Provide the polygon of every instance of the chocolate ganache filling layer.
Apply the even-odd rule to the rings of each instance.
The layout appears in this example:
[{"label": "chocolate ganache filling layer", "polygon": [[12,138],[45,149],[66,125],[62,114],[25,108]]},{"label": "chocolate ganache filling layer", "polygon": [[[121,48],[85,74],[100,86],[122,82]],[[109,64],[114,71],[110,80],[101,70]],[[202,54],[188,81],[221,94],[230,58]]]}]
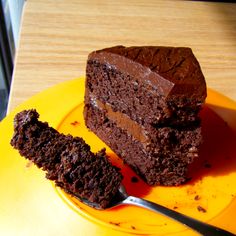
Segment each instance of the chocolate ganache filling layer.
[{"label": "chocolate ganache filling layer", "polygon": [[136,122],[131,119],[127,115],[122,113],[123,112],[113,111],[113,110],[110,104],[107,103],[105,104],[98,99],[93,95],[90,94],[90,100],[92,105],[100,110],[102,110],[106,112],[108,118],[115,123],[116,123],[117,127],[121,128],[121,129],[125,130],[136,139],[143,144],[147,144],[146,143],[148,140],[148,136],[147,138],[146,132],[142,126]]}]

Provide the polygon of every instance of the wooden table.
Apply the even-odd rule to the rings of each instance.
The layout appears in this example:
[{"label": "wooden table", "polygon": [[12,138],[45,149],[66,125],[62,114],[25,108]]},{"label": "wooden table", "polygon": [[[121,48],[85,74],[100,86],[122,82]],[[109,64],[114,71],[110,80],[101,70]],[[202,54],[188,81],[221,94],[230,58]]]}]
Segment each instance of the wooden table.
[{"label": "wooden table", "polygon": [[200,63],[206,78],[208,86],[236,100],[236,4],[189,1],[148,1],[144,0],[134,1],[124,0],[120,1],[62,0],[29,0],[25,2],[19,48],[17,52],[10,97],[9,111],[35,94],[57,83],[85,75],[85,66],[88,53],[93,50],[116,45],[159,45],[188,46],[192,48]]}]

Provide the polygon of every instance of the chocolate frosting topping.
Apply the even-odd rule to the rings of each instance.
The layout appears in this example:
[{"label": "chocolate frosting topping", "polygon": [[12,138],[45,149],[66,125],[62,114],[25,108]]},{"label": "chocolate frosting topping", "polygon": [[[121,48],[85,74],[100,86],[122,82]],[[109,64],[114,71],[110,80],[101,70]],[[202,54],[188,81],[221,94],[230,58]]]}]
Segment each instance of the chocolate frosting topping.
[{"label": "chocolate frosting topping", "polygon": [[198,62],[190,48],[184,47],[161,47],[155,46],[133,47],[115,46],[117,47],[108,48],[101,50],[95,51],[90,54],[88,59],[97,61],[107,66],[116,68],[124,73],[127,73],[135,79],[149,84],[161,95],[169,99],[177,97],[187,96],[189,99],[193,98],[197,98],[201,101],[204,101],[206,97],[206,85],[205,80]]}]

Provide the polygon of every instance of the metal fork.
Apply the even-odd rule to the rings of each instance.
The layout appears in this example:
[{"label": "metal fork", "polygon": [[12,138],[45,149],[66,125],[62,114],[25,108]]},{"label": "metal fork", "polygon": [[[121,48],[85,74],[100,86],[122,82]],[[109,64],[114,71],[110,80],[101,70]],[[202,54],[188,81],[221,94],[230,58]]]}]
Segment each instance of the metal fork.
[{"label": "metal fork", "polygon": [[[118,192],[117,193],[113,200],[110,204],[106,209],[113,208],[117,206],[125,204],[126,205],[133,205],[144,208],[148,209],[166,216],[177,221],[194,230],[200,234],[206,236],[234,236],[236,235],[225,230],[200,221],[193,218],[180,213],[153,202],[140,198],[133,196],[129,196],[126,191],[125,186],[121,185]],[[81,199],[80,197],[76,196],[74,196],[84,203],[89,206],[99,210],[104,210],[98,204],[94,203],[91,202],[83,198]]]}]

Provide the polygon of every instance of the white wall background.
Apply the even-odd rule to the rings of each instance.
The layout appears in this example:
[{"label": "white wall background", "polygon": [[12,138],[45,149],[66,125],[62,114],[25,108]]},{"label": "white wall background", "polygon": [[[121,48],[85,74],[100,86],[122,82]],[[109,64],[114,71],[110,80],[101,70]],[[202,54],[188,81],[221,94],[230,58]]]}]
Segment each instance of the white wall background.
[{"label": "white wall background", "polygon": [[21,22],[21,18],[24,2],[24,0],[4,0],[6,1],[6,5],[8,5],[10,16],[11,23],[12,27],[14,41],[15,47],[16,48],[18,44],[19,34],[20,26]]},{"label": "white wall background", "polygon": [[[12,60],[13,60],[14,63],[15,49],[17,48],[19,39],[19,33],[20,29],[22,12],[24,3],[26,1],[22,0],[0,0],[0,4],[2,4],[5,19],[7,34],[10,46]],[[0,59],[0,121],[5,116],[7,107],[8,99],[8,91],[7,87],[6,78],[4,77],[3,68],[3,63]]]}]

